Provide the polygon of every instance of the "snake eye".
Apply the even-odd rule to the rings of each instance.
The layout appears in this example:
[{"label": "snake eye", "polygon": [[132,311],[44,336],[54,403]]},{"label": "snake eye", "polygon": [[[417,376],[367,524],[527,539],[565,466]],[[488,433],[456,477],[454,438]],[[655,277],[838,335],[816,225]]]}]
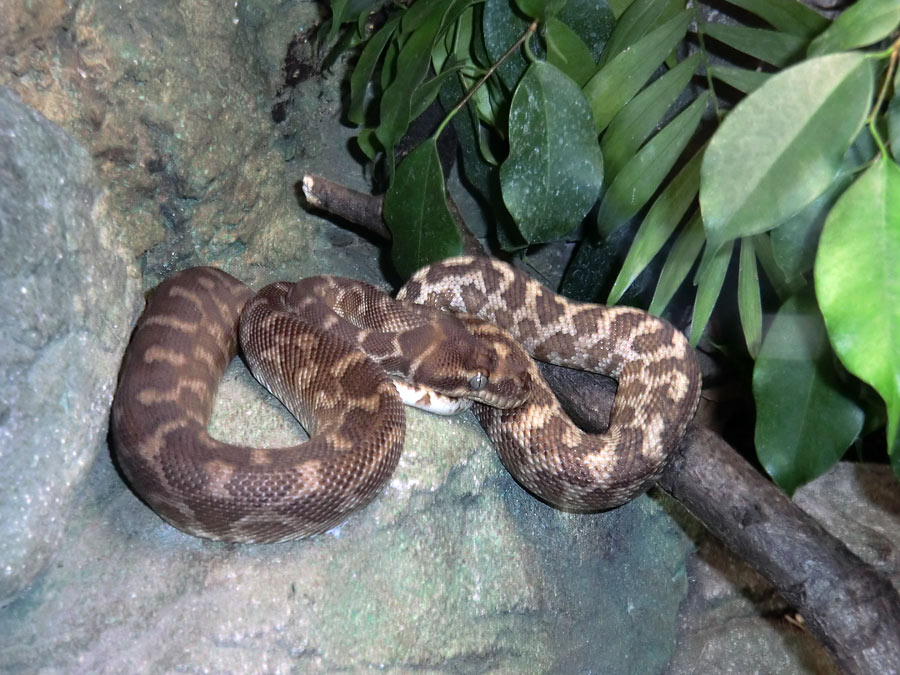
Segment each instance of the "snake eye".
[{"label": "snake eye", "polygon": [[488,381],[488,377],[483,373],[479,372],[470,379],[469,384],[470,389],[474,391],[479,391],[485,388]]}]

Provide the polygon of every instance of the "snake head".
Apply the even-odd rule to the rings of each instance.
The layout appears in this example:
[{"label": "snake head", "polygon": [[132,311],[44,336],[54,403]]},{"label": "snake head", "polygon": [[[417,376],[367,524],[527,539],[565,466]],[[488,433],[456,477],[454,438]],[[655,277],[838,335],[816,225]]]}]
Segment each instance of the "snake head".
[{"label": "snake head", "polygon": [[469,391],[463,397],[497,408],[512,408],[522,406],[531,395],[535,367],[531,358],[517,342],[504,330],[477,317],[469,315],[453,315],[463,326],[468,337],[464,342],[466,348],[461,351],[461,376]]},{"label": "snake head", "polygon": [[505,331],[477,317],[434,310],[428,323],[417,328],[403,332],[399,351],[406,353],[410,367],[399,369],[407,381],[426,387],[449,398],[467,399],[498,408],[515,408],[525,403],[531,395],[534,364],[522,347]]}]

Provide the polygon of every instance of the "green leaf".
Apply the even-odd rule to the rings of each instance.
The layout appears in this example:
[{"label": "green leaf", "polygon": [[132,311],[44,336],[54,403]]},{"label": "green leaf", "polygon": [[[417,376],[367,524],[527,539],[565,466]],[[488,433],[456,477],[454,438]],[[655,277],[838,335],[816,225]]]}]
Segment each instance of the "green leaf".
[{"label": "green leaf", "polygon": [[385,49],[381,67],[376,70],[380,71],[379,83],[382,90],[389,86],[396,76],[397,68],[397,61],[400,50],[400,45],[401,41],[397,39],[389,41]]},{"label": "green leaf", "polygon": [[467,13],[476,3],[480,3],[481,0],[452,0],[449,6],[446,10],[442,18],[440,33],[445,34],[450,30],[455,27],[457,20]]},{"label": "green leaf", "polygon": [[712,65],[709,70],[710,74],[715,78],[725,83],[746,94],[750,93],[762,85],[771,77],[771,73],[746,69],[732,66],[722,65]]},{"label": "green leaf", "polygon": [[363,128],[356,137],[356,141],[358,146],[365,156],[370,160],[374,160],[379,152],[383,151],[383,149],[378,141],[373,128]]},{"label": "green leaf", "polygon": [[678,236],[667,258],[658,282],[648,311],[655,315],[660,316],[678,289],[682,284],[696,261],[705,240],[702,219],[698,210]]},{"label": "green leaf", "polygon": [[[485,0],[482,22],[482,28],[485,46],[492,62],[498,61],[501,57],[529,26],[530,22],[518,13],[513,11],[512,3],[508,0]],[[501,63],[496,73],[509,91],[513,90],[529,64],[519,50]]]},{"label": "green leaf", "polygon": [[516,5],[526,16],[543,21],[550,17],[557,15],[565,4],[566,0],[515,0]]},{"label": "green leaf", "polygon": [[813,268],[819,236],[830,209],[852,180],[852,174],[841,172],[826,191],[803,209],[770,232],[774,249],[773,252],[778,265],[788,278],[798,278]]},{"label": "green leaf", "polygon": [[615,17],[620,17],[629,6],[633,0],[610,0],[609,5]]},{"label": "green leaf", "polygon": [[[506,108],[505,102],[509,99],[508,92],[501,91],[502,87],[498,80],[489,79],[485,85],[475,89],[470,100],[473,108],[480,120],[491,127],[498,127],[500,118],[505,120]],[[461,78],[467,91],[472,89],[476,83],[476,79],[463,74]],[[489,152],[485,154],[492,157],[491,163],[500,164],[493,159],[493,153]],[[503,102],[503,109],[499,108]]]},{"label": "green leaf", "polygon": [[716,249],[711,248],[708,241],[695,279],[698,288],[693,311],[690,339],[690,345],[696,346],[707,324],[719,296],[733,251],[733,245],[727,244]]},{"label": "green leaf", "polygon": [[895,440],[894,445],[889,448],[889,457],[891,466],[896,477],[900,480],[900,436]]},{"label": "green leaf", "polygon": [[[464,176],[469,190],[477,195],[485,206],[494,210],[505,212],[499,192],[499,182],[496,175],[496,168],[488,163],[479,152],[479,142],[477,137],[480,131],[480,126],[471,101],[462,112],[452,118],[452,124],[458,137],[461,164],[461,172]],[[463,97],[462,83],[455,79],[450,79],[440,93],[440,101],[445,109],[450,109]]]},{"label": "green leaf", "polygon": [[598,67],[602,68],[616,56],[635,44],[642,38],[671,19],[684,9],[684,0],[634,0],[623,13],[617,12],[618,20],[600,57]]},{"label": "green leaf", "polygon": [[[430,54],[443,18],[444,12],[453,0],[423,0],[413,4],[400,21],[404,31],[411,30],[397,57],[395,78],[386,87],[381,97],[380,118],[376,133],[377,138],[389,154],[393,148],[406,131],[411,120],[411,103],[414,91],[425,78],[431,62]],[[425,15],[421,10],[410,21],[413,10],[419,10],[420,6],[426,6],[431,11]],[[407,28],[409,22],[411,27]]]},{"label": "green leaf", "polygon": [[402,16],[402,12],[398,12],[390,17],[378,31],[370,37],[359,56],[357,63],[350,78],[350,98],[347,111],[348,119],[356,124],[364,124],[364,102],[367,86],[371,79],[378,61],[388,41],[394,33]]},{"label": "green leaf", "polygon": [[641,39],[630,48],[620,53],[594,75],[584,87],[584,92],[590,103],[597,132],[603,131],[615,115],[644,85],[684,36],[694,14],[689,10],[685,10]]},{"label": "green leaf", "polygon": [[675,101],[689,82],[699,63],[701,55],[699,52],[684,60],[674,68],[648,86],[623,107],[611,121],[601,140],[601,148],[604,157],[607,181],[612,180],[643,143],[656,128],[666,111]]},{"label": "green leaf", "polygon": [[590,50],[576,33],[564,23],[553,16],[547,20],[544,28],[547,47],[547,60],[576,82],[579,87],[583,86],[593,74],[595,69],[594,60]]},{"label": "green leaf", "polygon": [[850,184],[859,172],[861,167],[868,165],[879,152],[868,130],[863,128],[843,158],[837,174],[830,186],[817,198],[786,221],[770,232],[776,261],[779,267],[789,279],[799,279],[813,268],[819,237],[826,218],[833,205]]},{"label": "green leaf", "polygon": [[812,9],[795,0],[727,0],[732,4],[747,10],[763,19],[780,31],[809,39],[818,34],[828,26],[828,20]]},{"label": "green leaf", "polygon": [[825,473],[837,462],[860,432],[864,418],[863,411],[846,391],[835,372],[821,317],[810,294],[804,293],[788,300],[778,311],[767,333],[753,371],[753,390],[756,407],[755,445],[761,463],[779,486],[791,495],[797,487]]},{"label": "green leaf", "polygon": [[900,414],[900,271],[900,167],[888,158],[882,157],[855,181],[835,204],[824,226],[814,269],[816,293],[825,321],[832,346],[846,368],[876,390],[886,403],[888,448],[895,442]]},{"label": "green leaf", "polygon": [[762,335],[762,312],[757,264],[753,237],[741,238],[738,279],[738,304],[742,327],[748,351],[751,357],[755,358],[758,354]]},{"label": "green leaf", "polygon": [[418,86],[413,93],[411,104],[411,119],[415,119],[421,115],[431,104],[435,99],[444,83],[462,68],[464,64],[454,63],[453,65],[445,64],[445,69],[439,74],[427,80]]},{"label": "green leaf", "polygon": [[799,291],[806,283],[802,277],[794,277],[788,278],[779,266],[776,261],[771,238],[771,233],[762,233],[752,236],[757,259],[761,265],[766,277],[772,285],[778,297],[782,301]]},{"label": "green leaf", "polygon": [[437,18],[439,23],[451,0],[420,0],[411,4],[403,14],[401,27],[404,34],[410,35],[431,23]]},{"label": "green leaf", "polygon": [[701,174],[700,203],[709,242],[714,247],[735,238],[768,230],[779,225],[822,193],[833,180],[844,154],[863,125],[872,98],[873,74],[869,59],[857,52],[815,58],[775,75],[735,107],[714,135],[705,154]]},{"label": "green leaf", "polygon": [[656,191],[682,152],[695,131],[709,100],[709,96],[705,91],[701,96],[665,126],[630,160],[616,177],[606,192],[598,210],[597,225],[601,237],[607,237],[624,224],[641,209]]},{"label": "green leaf", "polygon": [[421,267],[441,259],[462,254],[462,244],[460,235],[446,204],[444,180],[434,138],[430,138],[416,148],[399,163],[384,201],[383,214],[392,235],[391,255],[392,261],[399,274],[405,278]]},{"label": "green leaf", "polygon": [[887,119],[888,137],[891,153],[895,161],[900,161],[900,90],[895,85],[893,95],[888,106]]},{"label": "green leaf", "polygon": [[326,37],[322,44],[330,44],[334,39],[343,21],[349,0],[333,0],[331,3],[332,16],[330,18],[330,23]]},{"label": "green leaf", "polygon": [[526,71],[512,99],[509,116],[509,135],[510,153],[500,170],[503,200],[528,243],[546,242],[560,238],[577,226],[597,199],[603,176],[602,156],[594,132],[589,108],[578,86],[555,67],[544,62],[536,61]]},{"label": "green leaf", "polygon": [[434,63],[435,71],[440,72],[443,68],[444,63],[450,58],[454,58],[459,62],[467,62],[473,65],[477,65],[482,55],[478,54],[478,46],[483,46],[479,29],[477,38],[475,35],[476,25],[480,26],[480,5],[470,5],[463,11],[452,30],[445,31],[443,41],[447,56],[438,63]]},{"label": "green leaf", "polygon": [[685,165],[659,196],[640,225],[607,301],[611,305],[617,303],[624,292],[652,260],[671,235],[689,207],[694,202],[699,186],[699,172],[702,155],[702,147]]},{"label": "green leaf", "polygon": [[557,18],[574,31],[591,51],[592,59],[596,62],[599,58],[616,24],[614,16],[606,0],[568,0]]},{"label": "green leaf", "polygon": [[806,38],[786,33],[764,29],[750,28],[745,26],[716,23],[703,23],[701,29],[704,35],[711,37],[737,50],[763,60],[778,67],[783,67],[795,61],[802,56],[808,42]]},{"label": "green leaf", "polygon": [[847,51],[872,44],[889,36],[900,23],[900,0],[858,0],[837,17],[830,27],[812,41],[807,54],[811,56],[841,51]]},{"label": "green leaf", "polygon": [[[568,0],[557,18],[573,30],[587,46],[596,51],[593,55],[594,61],[599,55],[599,51],[605,44],[615,22],[612,14],[605,0]],[[485,0],[482,24],[485,45],[491,61],[497,61],[528,27],[531,22],[513,10],[511,0]],[[529,63],[523,56],[521,50],[502,63],[497,72],[503,83],[510,91],[514,89]],[[532,46],[539,51],[536,41],[531,41]]]}]

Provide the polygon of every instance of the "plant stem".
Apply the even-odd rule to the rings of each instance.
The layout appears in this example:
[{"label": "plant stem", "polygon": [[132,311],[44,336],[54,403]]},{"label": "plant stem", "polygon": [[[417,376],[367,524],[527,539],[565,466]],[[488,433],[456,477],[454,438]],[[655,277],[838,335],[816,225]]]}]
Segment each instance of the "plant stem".
[{"label": "plant stem", "polygon": [[500,66],[505,60],[509,58],[536,29],[538,25],[538,21],[533,21],[529,26],[517,40],[485,73],[466,93],[463,97],[446,116],[432,136],[436,141],[439,136],[445,127],[449,122],[467,103],[474,94]]},{"label": "plant stem", "polygon": [[694,19],[697,25],[697,34],[700,50],[704,63],[704,69],[707,82],[707,86],[712,95],[711,96],[715,115],[718,122],[721,122],[724,116],[724,112],[719,108],[718,101],[718,97],[715,92],[715,87],[714,80],[710,71],[711,66],[705,44],[702,26],[702,21],[695,3],[693,7],[694,13]]},{"label": "plant stem", "polygon": [[869,116],[868,123],[869,129],[872,136],[878,146],[882,156],[887,157],[888,153],[885,145],[880,135],[877,130],[876,119],[884,101],[888,90],[891,86],[898,59],[898,55],[900,55],[900,38],[891,45],[890,49],[879,55],[882,58],[889,55],[889,61],[882,85],[880,89],[875,103]]}]

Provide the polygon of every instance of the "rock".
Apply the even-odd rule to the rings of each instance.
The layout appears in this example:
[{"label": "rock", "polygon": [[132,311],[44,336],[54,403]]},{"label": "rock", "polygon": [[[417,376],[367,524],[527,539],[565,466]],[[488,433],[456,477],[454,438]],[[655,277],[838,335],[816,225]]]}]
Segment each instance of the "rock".
[{"label": "rock", "polygon": [[4,486],[0,494],[0,606],[16,595],[45,564],[59,542],[74,495],[105,439],[107,416],[119,363],[138,298],[136,281],[127,279],[125,266],[114,250],[114,226],[106,213],[88,153],[63,130],[23,104],[12,91],[0,87],[0,306],[4,318],[0,325],[0,383],[0,464],[4,469]]},{"label": "rock", "polygon": [[896,477],[887,465],[852,463],[841,463],[819,479],[798,489],[793,500],[804,510],[819,521],[832,534],[846,544],[851,551],[886,576],[896,587],[900,588],[900,493]]},{"label": "rock", "polygon": [[[802,627],[802,621],[764,579],[694,524],[686,527],[695,532],[699,549],[688,564],[689,598],[682,608],[677,652],[666,670],[667,675],[687,675],[695,673],[742,673],[749,672],[838,674],[829,653]],[[900,495],[890,466],[840,463],[827,474],[797,490],[793,500],[862,559],[871,564],[900,588]]]},{"label": "rock", "polygon": [[[0,614],[0,671],[28,670],[38,664],[49,672],[358,672],[374,668],[397,672],[659,672],[674,649],[674,619],[686,585],[683,563],[689,542],[653,500],[645,497],[615,512],[591,516],[565,514],[537,502],[511,480],[471,415],[446,419],[411,410],[407,443],[398,470],[382,495],[338,529],[311,540],[272,545],[230,545],[193,538],[166,525],[127,489],[104,453],[97,462],[75,511],[56,562],[30,592]],[[234,362],[226,374],[210,430],[218,437],[261,446],[296,442],[299,426]]]}]

